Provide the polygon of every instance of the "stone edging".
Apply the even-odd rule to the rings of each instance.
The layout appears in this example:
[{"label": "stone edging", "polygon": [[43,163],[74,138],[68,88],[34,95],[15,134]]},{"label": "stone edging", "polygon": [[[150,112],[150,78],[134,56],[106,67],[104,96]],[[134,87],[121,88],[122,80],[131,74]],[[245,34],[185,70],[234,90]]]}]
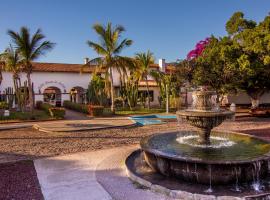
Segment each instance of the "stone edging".
[{"label": "stone edging", "polygon": [[52,131],[45,128],[43,128],[39,125],[38,124],[34,124],[32,127],[37,130],[40,131],[48,133],[61,132],[69,132],[86,131],[91,131],[107,129],[120,128],[129,127],[133,127],[137,126],[136,123],[132,123],[132,124],[125,125],[111,126],[95,128],[83,128],[75,130],[62,130]]},{"label": "stone edging", "polygon": [[[132,152],[127,158],[125,162],[126,173],[129,178],[132,181],[151,190],[151,191],[163,194],[173,198],[181,199],[186,200],[246,200],[250,198],[262,198],[267,196],[270,195],[269,193],[265,194],[261,194],[248,196],[244,197],[224,196],[219,196],[203,194],[194,194],[186,191],[176,190],[172,190],[160,185],[152,184],[151,182],[144,179],[138,176],[131,171],[127,165],[127,160],[134,152]],[[136,150],[135,152],[140,151],[141,150]]]}]

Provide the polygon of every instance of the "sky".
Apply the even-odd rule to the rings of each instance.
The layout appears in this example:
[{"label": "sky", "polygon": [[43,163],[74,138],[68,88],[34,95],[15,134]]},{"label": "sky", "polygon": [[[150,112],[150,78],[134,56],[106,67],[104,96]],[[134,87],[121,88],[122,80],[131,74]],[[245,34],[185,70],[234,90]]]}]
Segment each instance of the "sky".
[{"label": "sky", "polygon": [[121,55],[132,56],[136,53],[149,50],[154,53],[156,61],[160,58],[166,59],[166,62],[173,62],[179,59],[185,58],[188,52],[192,49],[198,41],[204,39],[212,34],[216,36],[221,36],[226,35],[225,24],[232,14],[237,11],[242,11],[247,19],[252,19],[258,22],[263,20],[266,15],[270,12],[270,0],[45,0],[14,0],[10,1],[4,0],[0,0],[1,9],[0,14],[0,51],[2,51],[10,44],[10,38],[7,34],[8,29],[18,32],[21,26],[27,26],[33,34],[40,27],[47,39],[56,43],[55,48],[39,59],[40,62],[71,63],[82,63],[85,57],[93,58],[98,55],[86,44],[87,39],[98,43],[98,37],[92,28],[93,24],[98,23],[105,24],[109,22],[115,25],[119,24],[125,27],[126,31],[121,38],[128,38],[134,41],[133,45],[122,51]]}]

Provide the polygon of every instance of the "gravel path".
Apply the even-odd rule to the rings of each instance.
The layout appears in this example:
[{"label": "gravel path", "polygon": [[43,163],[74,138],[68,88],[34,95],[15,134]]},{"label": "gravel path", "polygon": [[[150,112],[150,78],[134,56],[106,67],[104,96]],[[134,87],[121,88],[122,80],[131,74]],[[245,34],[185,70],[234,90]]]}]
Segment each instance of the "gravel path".
[{"label": "gravel path", "polygon": [[[170,122],[166,124],[140,127],[123,128],[91,131],[78,132],[62,133],[48,133],[40,132],[31,128],[27,128],[7,131],[0,131],[0,162],[4,162],[23,159],[33,159],[51,156],[61,155],[92,150],[104,149],[119,146],[123,146],[131,144],[138,144],[141,138],[145,136],[159,132],[182,130],[192,129],[191,127],[184,122],[179,125],[175,122]],[[270,119],[264,118],[241,118],[234,122],[224,122],[217,130],[235,131],[252,134],[265,138],[270,139]]]}]

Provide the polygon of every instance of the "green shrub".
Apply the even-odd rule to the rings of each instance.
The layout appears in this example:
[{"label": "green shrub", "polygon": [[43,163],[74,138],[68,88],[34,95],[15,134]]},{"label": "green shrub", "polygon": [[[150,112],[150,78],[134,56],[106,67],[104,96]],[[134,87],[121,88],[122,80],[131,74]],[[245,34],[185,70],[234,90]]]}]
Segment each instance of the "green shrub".
[{"label": "green shrub", "polygon": [[63,108],[55,107],[51,107],[50,109],[49,107],[49,112],[52,117],[59,119],[63,119],[65,115],[65,109]]},{"label": "green shrub", "polygon": [[88,106],[84,104],[75,103],[70,101],[64,101],[63,104],[64,107],[75,111],[88,114]]},{"label": "green shrub", "polygon": [[8,109],[9,107],[7,102],[3,101],[1,102],[0,103],[0,109]]},{"label": "green shrub", "polygon": [[40,105],[40,109],[43,110],[49,114],[50,114],[50,113],[49,109],[53,107],[53,106],[47,103],[43,103]]},{"label": "green shrub", "polygon": [[104,107],[102,106],[92,105],[88,105],[88,111],[90,116],[101,116],[103,115]]}]

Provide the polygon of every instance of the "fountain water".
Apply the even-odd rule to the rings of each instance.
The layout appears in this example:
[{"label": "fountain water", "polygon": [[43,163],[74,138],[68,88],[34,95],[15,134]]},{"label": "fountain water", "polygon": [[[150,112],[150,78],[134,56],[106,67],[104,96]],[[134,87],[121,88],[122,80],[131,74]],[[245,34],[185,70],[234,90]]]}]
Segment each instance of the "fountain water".
[{"label": "fountain water", "polygon": [[225,120],[234,116],[234,112],[220,109],[215,103],[216,93],[212,91],[204,91],[200,90],[193,93],[193,104],[191,109],[177,111],[178,119],[183,119],[196,128],[198,131],[182,131],[170,133],[155,134],[142,139],[140,143],[144,160],[152,170],[168,177],[176,178],[183,181],[209,185],[208,189],[203,192],[211,193],[213,185],[226,185],[231,184],[235,185],[235,191],[240,192],[241,190],[239,184],[243,183],[250,183],[254,190],[260,191],[262,188],[260,183],[263,177],[266,177],[268,173],[268,166],[270,158],[270,143],[259,138],[244,134],[236,133],[229,133],[217,131],[212,131],[213,128],[219,125]]}]

